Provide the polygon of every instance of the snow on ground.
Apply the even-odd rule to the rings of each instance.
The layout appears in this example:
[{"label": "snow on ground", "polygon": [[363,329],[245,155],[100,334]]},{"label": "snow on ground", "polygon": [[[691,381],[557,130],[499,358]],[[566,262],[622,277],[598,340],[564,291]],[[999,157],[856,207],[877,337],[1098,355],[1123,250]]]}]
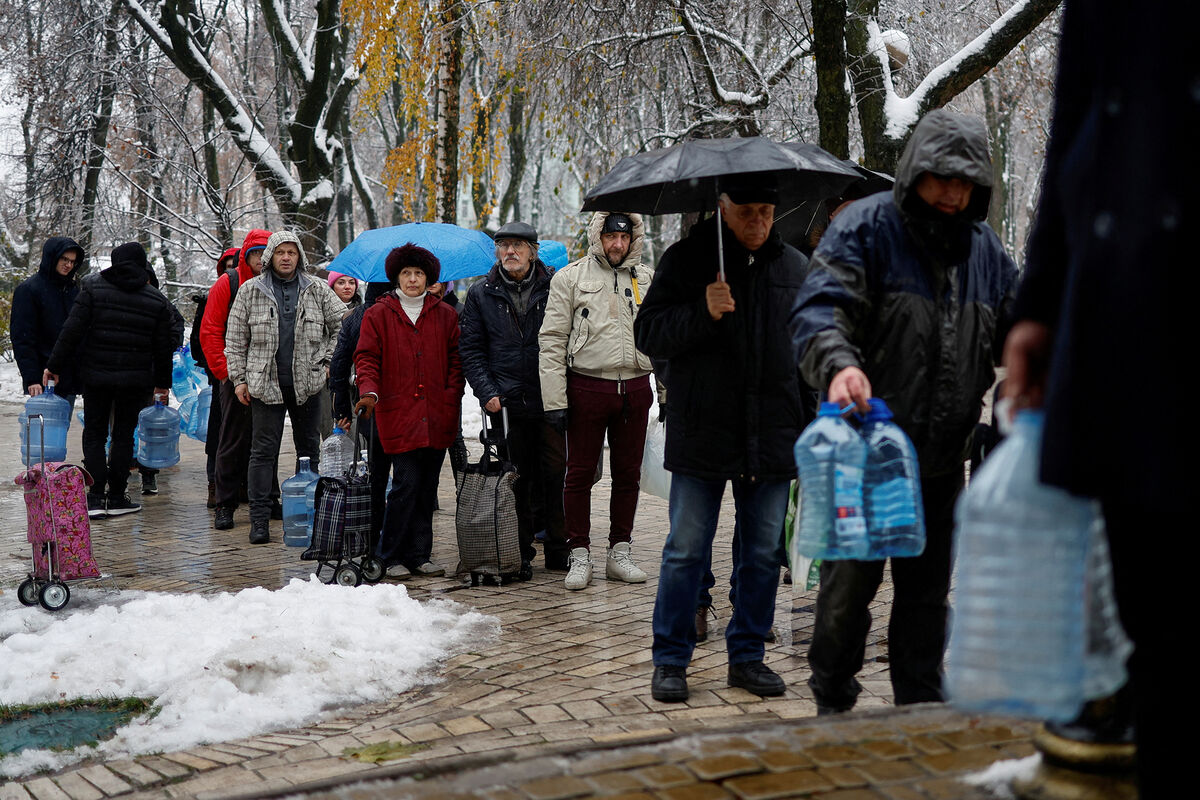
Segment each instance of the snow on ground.
[{"label": "snow on ground", "polygon": [[314,578],[306,582],[298,579],[276,592],[261,588],[211,595],[132,592],[98,593],[99,603],[77,603],[56,614],[19,606],[15,591],[0,592],[0,704],[38,704],[75,698],[135,696],[154,699],[159,713],[121,728],[111,741],[71,752],[27,751],[0,760],[0,775],[15,776],[63,766],[93,754],[108,757],[183,749],[203,743],[230,740],[305,724],[328,710],[390,698],[417,685],[434,682],[436,665],[449,656],[485,645],[499,636],[499,621],[444,599],[420,603],[408,596],[404,585],[384,584],[354,588],[324,585]]},{"label": "snow on ground", "polygon": [[0,401],[7,401],[24,404],[26,398],[23,389],[23,384],[19,370],[15,361],[7,361],[0,357]]},{"label": "snow on ground", "polygon": [[984,771],[967,775],[962,779],[965,783],[982,788],[1001,800],[1010,800],[1015,797],[1011,787],[1014,780],[1029,780],[1034,776],[1040,764],[1041,758],[1040,753],[1024,758],[995,762]]}]

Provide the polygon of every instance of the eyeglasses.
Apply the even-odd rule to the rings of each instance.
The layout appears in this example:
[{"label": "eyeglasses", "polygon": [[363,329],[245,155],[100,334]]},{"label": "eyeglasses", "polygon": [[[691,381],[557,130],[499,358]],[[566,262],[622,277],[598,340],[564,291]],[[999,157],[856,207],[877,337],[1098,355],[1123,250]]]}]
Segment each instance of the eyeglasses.
[{"label": "eyeglasses", "polygon": [[529,243],[522,239],[503,239],[496,241],[495,246],[498,251],[503,251],[508,249],[521,250],[527,247]]}]

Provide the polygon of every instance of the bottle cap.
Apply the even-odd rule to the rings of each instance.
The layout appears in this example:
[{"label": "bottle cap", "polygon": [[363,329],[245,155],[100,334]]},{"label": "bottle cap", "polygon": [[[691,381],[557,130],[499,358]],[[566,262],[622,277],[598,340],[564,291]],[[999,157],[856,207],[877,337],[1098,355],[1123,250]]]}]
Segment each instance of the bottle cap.
[{"label": "bottle cap", "polygon": [[819,407],[818,416],[840,416],[841,412],[840,408],[836,403],[828,402],[822,402]]},{"label": "bottle cap", "polygon": [[868,400],[870,408],[864,419],[869,422],[888,420],[893,418],[893,414],[883,400],[877,397],[873,397]]},{"label": "bottle cap", "polygon": [[344,430],[339,426],[335,425],[332,431],[332,435],[344,434]]}]

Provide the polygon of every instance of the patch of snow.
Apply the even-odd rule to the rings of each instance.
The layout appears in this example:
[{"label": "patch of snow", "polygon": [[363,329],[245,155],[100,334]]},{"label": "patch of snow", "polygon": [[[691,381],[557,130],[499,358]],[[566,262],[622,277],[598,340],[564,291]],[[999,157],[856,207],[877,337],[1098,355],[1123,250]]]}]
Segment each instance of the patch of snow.
[{"label": "patch of snow", "polygon": [[1000,800],[1012,800],[1016,797],[1011,788],[1014,780],[1029,780],[1034,776],[1041,762],[1040,753],[1025,758],[1000,761],[992,764],[984,771],[967,775],[961,779],[964,783],[984,789]]},{"label": "patch of snow", "polygon": [[12,352],[7,352],[0,361],[0,402],[11,402],[23,405],[27,399],[23,389],[23,383],[19,369],[15,361],[7,360],[12,358]]},{"label": "patch of snow", "polygon": [[78,698],[135,696],[154,699],[157,714],[132,721],[100,746],[61,753],[46,750],[26,751],[0,760],[0,775],[19,776],[41,769],[55,769],[89,756],[111,757],[183,749],[207,742],[225,741],[307,724],[331,709],[388,699],[419,684],[435,682],[434,667],[448,657],[486,644],[499,634],[499,621],[444,599],[421,603],[409,597],[403,584],[382,584],[353,588],[325,585],[314,577],[307,581],[295,579],[278,591],[257,588],[213,595],[90,591],[56,615],[19,605],[15,590],[0,591],[0,704],[34,704]]},{"label": "patch of snow", "polygon": [[881,33],[882,41],[884,45],[892,54],[894,58],[901,54],[906,59],[911,56],[911,43],[909,37],[902,31],[895,29],[890,29]]}]

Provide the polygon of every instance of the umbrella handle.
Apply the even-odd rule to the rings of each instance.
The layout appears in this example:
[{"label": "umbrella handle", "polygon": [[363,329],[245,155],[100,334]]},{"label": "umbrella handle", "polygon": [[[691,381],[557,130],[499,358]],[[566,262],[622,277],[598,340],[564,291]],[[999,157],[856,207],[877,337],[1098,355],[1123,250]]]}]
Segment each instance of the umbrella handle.
[{"label": "umbrella handle", "polygon": [[718,263],[719,265],[718,278],[720,282],[726,282],[725,265],[724,265],[722,213],[718,195],[717,206],[718,246]]}]

